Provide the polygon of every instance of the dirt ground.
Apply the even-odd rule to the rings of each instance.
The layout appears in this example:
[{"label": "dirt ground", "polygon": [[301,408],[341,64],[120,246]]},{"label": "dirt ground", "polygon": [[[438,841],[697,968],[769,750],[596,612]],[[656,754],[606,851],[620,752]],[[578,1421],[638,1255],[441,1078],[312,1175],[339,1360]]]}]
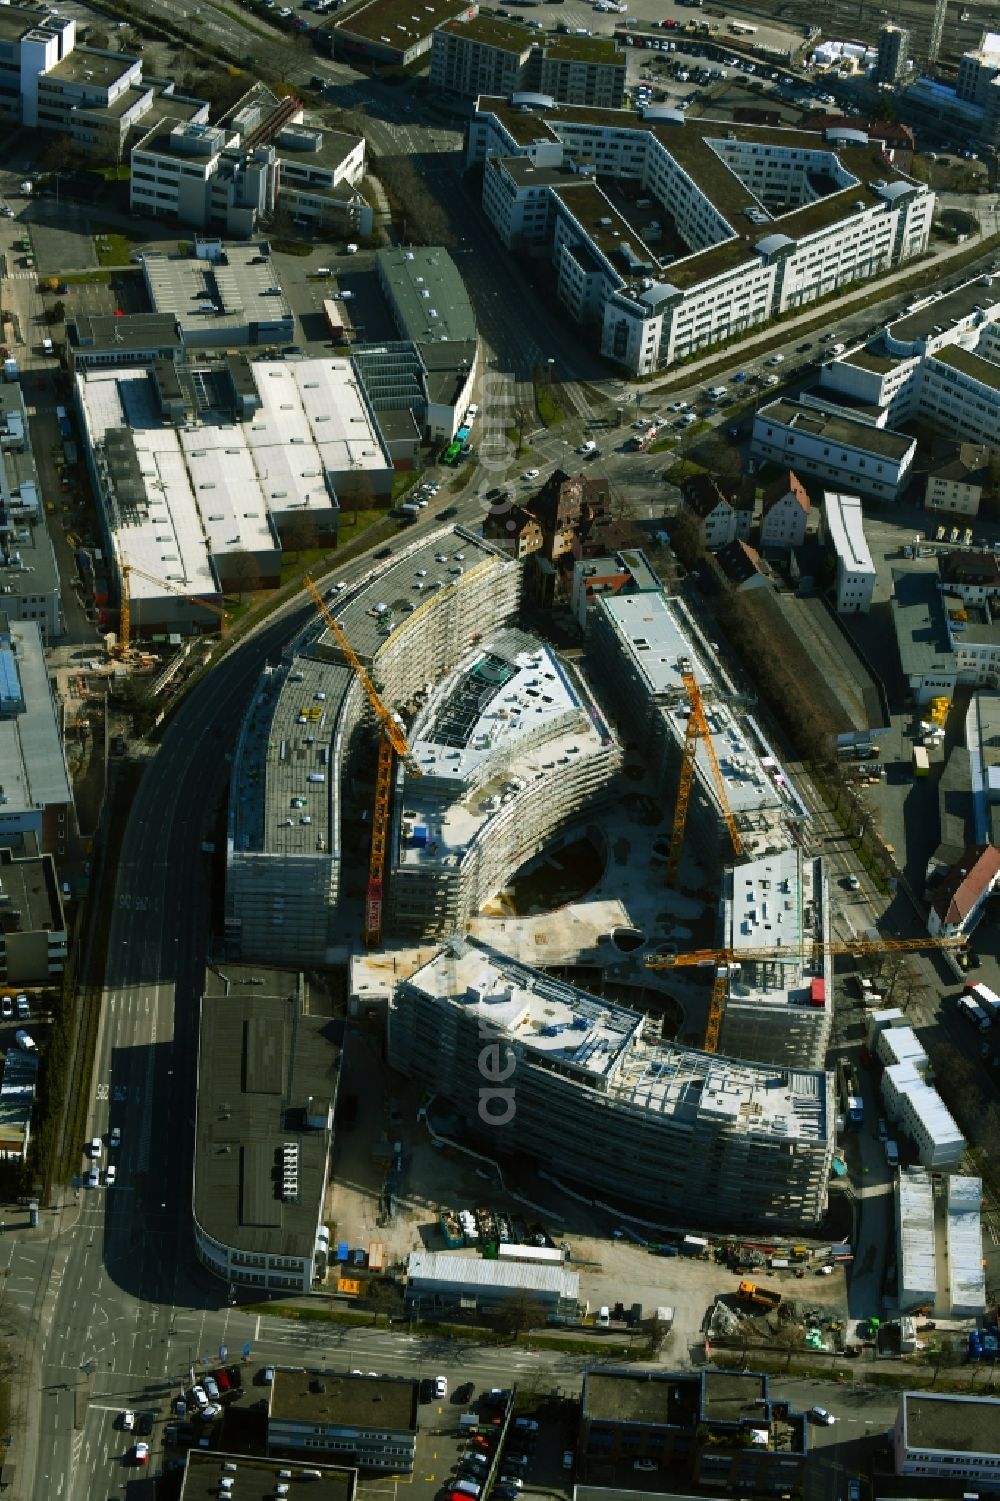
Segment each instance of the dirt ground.
[{"label": "dirt ground", "polygon": [[[457,1153],[435,1147],[417,1116],[420,1094],[383,1065],[380,1030],[350,1025],[345,1042],[345,1078],[365,1081],[354,1126],[337,1132],[327,1210],[332,1240],[346,1240],[354,1247],[382,1240],[388,1266],[403,1264],[412,1249],[445,1250],[437,1219],[442,1208],[469,1209],[484,1205],[537,1216],[555,1242],[569,1246],[569,1266],[580,1274],[580,1294],[593,1311],[605,1304],[641,1302],[647,1314],[663,1304],[674,1307],[674,1327],[660,1358],[675,1361],[689,1361],[703,1346],[703,1318],[716,1297],[735,1293],[740,1277],[723,1266],[700,1260],[658,1257],[643,1248],[612,1237],[612,1219],[559,1193],[553,1186],[533,1180],[505,1193],[478,1176],[474,1163]],[[758,1280],[790,1297],[838,1314],[846,1312],[846,1288],[842,1270],[827,1277],[780,1272],[762,1274]],[[387,1148],[398,1141],[402,1146],[406,1167],[392,1220],[383,1211]]]}]

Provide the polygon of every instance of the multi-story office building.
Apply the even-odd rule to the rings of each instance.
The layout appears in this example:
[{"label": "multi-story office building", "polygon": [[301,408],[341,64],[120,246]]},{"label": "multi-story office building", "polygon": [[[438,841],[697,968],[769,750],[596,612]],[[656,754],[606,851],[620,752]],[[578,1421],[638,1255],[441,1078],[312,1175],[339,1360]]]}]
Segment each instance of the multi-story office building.
[{"label": "multi-story office building", "polygon": [[267,1429],[268,1452],[302,1459],[324,1457],[363,1471],[406,1474],[413,1473],[418,1409],[419,1381],[401,1377],[293,1370],[277,1367],[269,1394]]},{"label": "multi-story office building", "polygon": [[893,1443],[896,1475],[951,1481],[964,1486],[967,1492],[973,1489],[993,1492],[1000,1487],[1000,1399],[981,1395],[958,1395],[924,1391],[903,1393],[893,1431]]},{"label": "multi-story office building", "polygon": [[428,936],[461,932],[485,902],[503,888],[511,875],[569,825],[587,816],[610,787],[621,764],[621,749],[579,674],[539,641],[509,629],[483,643],[431,692],[407,735],[420,776],[412,776],[399,764],[392,837],[389,915],[393,930]]},{"label": "multi-story office building", "polygon": [[[557,296],[573,318],[600,330],[600,352],[633,373],[642,374],[667,366],[859,280],[870,279],[923,252],[929,235],[934,195],[887,164],[880,144],[848,125],[811,133],[702,120],[685,125],[677,113],[653,106],[636,115],[534,100],[483,98],[468,128],[467,164],[484,165],[483,208],[506,246],[548,251],[555,271]],[[597,183],[617,178],[636,203],[626,216]]]},{"label": "multi-story office building", "polygon": [[3,609],[8,620],[35,621],[47,646],[64,634],[60,581],[30,441],[28,420],[20,383],[14,382],[0,386],[0,581],[3,591]]},{"label": "multi-story office building", "polygon": [[[582,1398],[580,1445],[582,1465],[601,1475],[600,1465],[634,1464],[691,1476],[691,1493],[699,1485],[720,1494],[786,1495],[802,1488],[809,1438],[806,1414],[769,1397],[768,1378],[750,1370],[728,1371],[710,1367],[699,1374],[653,1370],[639,1371],[600,1366],[585,1373]],[[602,1494],[595,1488],[587,1496]]]},{"label": "multi-story office building", "polygon": [[[785,1066],[823,1067],[832,1023],[833,966],[826,945],[830,937],[830,899],[823,860],[807,858],[796,845],[724,871],[721,909],[723,941],[736,960],[729,973],[719,1048],[725,1055]],[[770,951],[768,957],[755,957],[759,950]]]},{"label": "multi-story office building", "polygon": [[957,683],[994,688],[1000,678],[1000,619],[991,600],[969,604],[958,595],[940,591],[934,575],[893,570],[892,612],[902,670],[915,701],[921,705],[936,695],[951,695]]},{"label": "multi-story office building", "polygon": [[924,418],[932,419],[936,429],[960,440],[994,449],[1000,444],[1000,298],[997,281],[988,277],[964,284],[941,296],[934,296],[913,307],[864,346],[822,366],[820,385],[810,393],[810,399],[821,403],[826,392],[846,397],[849,404],[859,408],[875,408],[875,425],[888,428]]},{"label": "multi-story office building", "polygon": [[431,62],[431,85],[468,98],[530,94],[571,105],[618,109],[623,105],[626,74],[625,54],[614,38],[572,35],[568,24],[559,28],[561,35],[545,36],[518,22],[480,15],[448,22],[434,32]]},{"label": "multi-story office building", "polygon": [[[599,598],[586,646],[593,679],[624,738],[633,741],[656,785],[671,806],[680,767],[690,706],[682,674],[692,672],[698,684],[729,805],[747,856],[758,856],[787,847],[790,827],[809,815],[756,720],[733,704],[736,694],[718,664],[717,657],[679,600],[660,591]],[[709,864],[723,861],[731,845],[720,797],[703,741],[696,748],[694,775],[685,839]]]},{"label": "multi-story office building", "polygon": [[194,242],[194,255],[147,252],[142,256],[142,271],[150,304],[155,314],[170,314],[178,323],[186,349],[231,349],[244,345],[282,345],[294,336],[294,316],[279,284],[268,241],[230,242],[200,238]]},{"label": "multi-story office building", "polygon": [[840,489],[877,499],[894,500],[905,486],[917,450],[916,439],[901,433],[887,430],[849,415],[834,413],[787,397],[762,405],[753,417],[752,454],[785,467],[793,463],[798,471],[811,474]]},{"label": "multi-story office building", "polygon": [[908,30],[888,22],[879,30],[877,57],[875,67],[875,79],[877,83],[894,86],[904,78],[910,65],[909,60],[910,34]]},{"label": "multi-story office building", "polygon": [[38,623],[29,621],[11,621],[0,611],[0,766],[2,770],[2,799],[0,803],[0,845],[19,855],[41,852],[58,856],[65,853],[67,834],[73,831],[74,804],[64,755],[59,717],[53,698]]},{"label": "multi-story office building", "polygon": [[[309,628],[278,672],[266,672],[239,734],[230,794],[226,926],[230,949],[247,957],[280,958],[287,962],[323,963],[336,938],[344,844],[344,797],[355,770],[364,777],[371,763],[371,739],[358,733],[368,713],[364,692],[331,632],[322,624]],[[424,693],[467,656],[477,641],[487,639],[512,618],[520,603],[521,569],[489,544],[460,528],[444,528],[412,545],[339,596],[333,608],[340,627],[375,680],[386,703],[393,709]]]},{"label": "multi-story office building", "polygon": [[389,1064],[448,1102],[461,1122],[461,1136],[489,1157],[537,1161],[557,1177],[582,1186],[587,1194],[641,1211],[652,1222],[681,1214],[686,1223],[807,1226],[823,1218],[835,1133],[832,1077],[820,1070],[777,1068],[666,1045],[646,1036],[642,1015],[596,997],[470,940],[455,938],[395,990],[388,1023]]},{"label": "multi-story office building", "polygon": [[963,54],[960,60],[955,92],[960,100],[980,106],[986,103],[993,83],[1000,77],[1000,33],[985,32],[979,47]]},{"label": "multi-story office building", "polygon": [[[16,857],[10,849],[0,848],[0,983],[10,987],[40,987],[58,983],[67,956],[67,936],[65,915],[53,855],[26,852]],[[35,842],[27,837],[21,844],[30,845]]]},{"label": "multi-story office building", "polygon": [[836,609],[839,614],[868,613],[872,603],[876,578],[876,571],[864,532],[862,504],[858,496],[826,491],[824,495],[823,530],[825,538],[833,550],[836,561]]},{"label": "multi-story office building", "polygon": [[304,977],[288,970],[249,971],[208,969],[200,1017],[193,1195],[193,1227],[196,1256],[211,1272],[232,1286],[309,1294],[326,1271],[331,1236],[323,1221],[341,1053],[331,1040],[327,1019],[306,1012]]}]

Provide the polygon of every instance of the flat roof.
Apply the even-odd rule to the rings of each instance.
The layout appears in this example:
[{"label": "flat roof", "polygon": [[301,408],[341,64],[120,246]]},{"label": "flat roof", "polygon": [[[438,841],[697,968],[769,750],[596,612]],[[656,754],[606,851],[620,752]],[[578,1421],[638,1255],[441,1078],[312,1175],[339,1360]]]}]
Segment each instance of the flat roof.
[{"label": "flat roof", "polygon": [[766,1375],[751,1371],[732,1371],[716,1370],[708,1365],[704,1370],[704,1397],[702,1407],[702,1416],[709,1421],[742,1423],[746,1419],[747,1409],[766,1398],[768,1384]]},{"label": "flat roof", "polygon": [[443,22],[461,15],[467,6],[457,4],[455,0],[421,0],[420,6],[415,6],[412,0],[363,0],[347,14],[340,14],[334,22],[332,29],[361,37],[372,42],[390,44],[402,51],[407,50],[430,35]]},{"label": "flat roof", "polygon": [[919,570],[893,570],[892,612],[902,672],[907,676],[921,676],[931,673],[949,674],[956,671],[956,662],[950,644],[935,573]]},{"label": "flat roof", "polygon": [[[203,1231],[222,1245],[253,1253],[311,1259],[324,1209],[323,1197],[340,1065],[340,1047],[330,1018],[306,1015],[301,975],[276,969],[227,966],[207,971],[200,1015],[193,1202],[195,1216]],[[286,1197],[283,1191],[285,1150],[290,1144],[296,1173],[297,1189]]]},{"label": "flat roof", "polygon": [[756,421],[771,421],[810,434],[818,439],[876,454],[897,462],[901,461],[916,444],[916,440],[903,434],[877,428],[844,415],[823,413],[790,399],[779,399],[758,408]]},{"label": "flat roof", "polygon": [[922,1392],[903,1392],[902,1397],[907,1447],[933,1452],[1000,1456],[1000,1399],[977,1395],[969,1396]]},{"label": "flat roof", "polygon": [[407,1281],[413,1285],[456,1284],[487,1290],[522,1290],[528,1293],[544,1294],[561,1299],[575,1301],[579,1294],[579,1274],[562,1266],[521,1262],[487,1260],[482,1257],[416,1250],[410,1253],[407,1265]]},{"label": "flat roof", "polygon": [[794,972],[813,968],[811,942],[823,936],[816,931],[815,922],[807,922],[807,913],[822,911],[822,893],[813,889],[812,862],[804,859],[799,847],[787,847],[732,869],[732,896],[726,912],[726,946],[737,951],[765,948],[788,948],[787,958],[767,962],[767,968],[776,970],[775,978],[784,991],[794,980]]},{"label": "flat roof", "polygon": [[188,1450],[179,1501],[192,1501],[196,1498],[217,1501],[221,1494],[220,1479],[232,1479],[234,1497],[241,1501],[274,1501],[280,1474],[290,1472],[292,1485],[307,1473],[309,1482],[308,1496],[315,1501],[353,1501],[357,1483],[357,1470],[319,1463],[310,1456],[304,1461],[301,1457],[272,1459],[226,1452],[214,1452],[192,1448]]},{"label": "flat roof", "polygon": [[994,277],[992,286],[981,277],[963,284],[949,292],[933,296],[925,300],[910,313],[905,314],[887,326],[887,334],[897,342],[914,344],[937,336],[942,332],[958,328],[977,317],[981,311],[988,317],[1000,310],[1000,283]]},{"label": "flat roof", "polygon": [[137,57],[79,46],[63,57],[49,72],[39,76],[39,87],[44,88],[46,80],[55,80],[65,83],[77,83],[100,88],[107,88],[135,66],[140,61]]},{"label": "flat roof", "polygon": [[[0,577],[4,590],[16,597],[24,595],[41,596],[56,593],[60,585],[52,539],[49,533],[42,493],[32,451],[30,429],[20,383],[12,382],[0,386],[0,517],[9,528],[7,535],[12,562],[7,566],[0,557]],[[15,553],[20,559],[19,564],[12,561]]]},{"label": "flat roof", "polygon": [[47,807],[69,805],[74,801],[64,756],[59,716],[54,702],[38,622],[8,620],[0,614],[0,633],[7,625],[12,651],[3,646],[4,675],[14,674],[25,708],[0,717],[0,776],[4,797],[2,808],[4,818],[34,814]]},{"label": "flat roof", "polygon": [[986,1279],[983,1252],[982,1215],[983,1191],[982,1178],[955,1174],[946,1177],[946,1241],[948,1260],[949,1293],[953,1308],[978,1309],[986,1310]]},{"label": "flat roof", "polygon": [[10,923],[9,933],[26,933],[46,930],[55,933],[65,931],[65,922],[58,894],[53,857],[49,854],[14,855],[10,850],[0,848],[0,890],[4,897],[5,916]]},{"label": "flat roof", "polygon": [[308,171],[318,167],[334,174],[357,148],[362,138],[349,132],[333,130],[304,123],[293,123],[282,128],[272,141],[279,157],[284,163]]},{"label": "flat roof", "polygon": [[875,568],[864,532],[862,503],[858,496],[828,491],[824,491],[824,516],[830,539],[839,560],[853,573],[875,574]]},{"label": "flat roof", "polygon": [[[291,309],[280,286],[267,243],[225,244],[219,261],[195,256],[173,256],[147,252],[143,257],[143,269],[150,301],[155,312],[174,315],[189,338],[202,332],[217,342],[221,328],[243,329],[257,322],[268,324],[291,319]],[[214,302],[214,311],[207,315],[202,307]]]},{"label": "flat roof", "polygon": [[936,351],[929,357],[958,371],[975,381],[1000,393],[1000,366],[980,354],[957,345],[952,345]]},{"label": "flat roof", "polygon": [[907,1293],[928,1290],[937,1291],[937,1266],[933,1192],[930,1174],[922,1167],[902,1168],[897,1177],[896,1206],[898,1235],[902,1255],[901,1286]]},{"label": "flat roof", "polygon": [[521,1066],[550,1068],[557,1062],[560,1072],[578,1084],[643,1110],[723,1126],[750,1137],[777,1142],[823,1143],[827,1138],[826,1077],[822,1071],[744,1062],[642,1038],[643,1016],[498,953],[472,939],[455,938],[403,983],[445,1009],[483,1018],[493,1036],[502,1033],[515,1038]]},{"label": "flat roof", "polygon": [[550,185],[563,208],[576,220],[588,237],[621,275],[632,274],[632,263],[621,253],[624,246],[630,247],[637,260],[651,270],[659,266],[659,256],[642,240],[639,228],[627,221],[595,181],[577,174],[568,174]]},{"label": "flat roof", "polygon": [[585,1372],[582,1396],[583,1413],[591,1421],[691,1428],[697,1418],[700,1380],[696,1374],[680,1375],[648,1371],[608,1370],[592,1369]]},{"label": "flat roof", "polygon": [[618,65],[624,70],[627,58],[614,37],[594,35],[585,37],[568,34],[543,35],[540,42],[546,58],[557,61],[580,62],[590,64]]},{"label": "flat roof", "polygon": [[23,37],[25,33],[32,30],[53,28],[53,34],[62,29],[65,21],[54,15],[44,6],[0,6],[0,39],[18,41]]},{"label": "flat roof", "polygon": [[[164,113],[140,139],[134,149],[161,157],[169,158],[201,168],[225,149],[227,142],[236,139],[228,129],[205,122],[193,121],[184,114]],[[208,148],[200,154],[184,148],[184,141],[204,143]]]},{"label": "flat roof", "polygon": [[[630,133],[638,143],[653,139],[684,171],[721,217],[718,241],[670,261],[667,278],[675,287],[689,286],[722,274],[743,263],[758,264],[757,242],[768,239],[768,228],[794,242],[832,226],[862,210],[883,205],[900,190],[922,193],[927,190],[884,161],[880,142],[832,144],[821,132],[714,120],[708,117],[688,118],[682,130],[669,121],[644,120],[632,111],[555,104],[525,113],[504,99],[483,96],[478,103],[478,115],[494,115],[517,144],[526,147],[541,140],[561,141],[585,151],[584,140],[596,132]],[[769,211],[740,175],[741,158],[746,155],[747,180],[755,146],[793,152],[797,166],[807,152],[819,197],[781,213]],[[744,212],[748,205],[756,209],[759,222],[749,222]]]},{"label": "flat roof", "polygon": [[313,1372],[277,1367],[270,1392],[269,1423],[313,1424],[318,1428],[334,1427],[365,1431],[416,1432],[419,1382],[405,1377],[353,1375],[349,1373]]},{"label": "flat roof", "polygon": [[476,43],[509,52],[519,57],[528,51],[531,46],[541,44],[545,38],[543,34],[521,22],[480,14],[448,20],[436,29],[438,33],[472,43]]},{"label": "flat roof", "polygon": [[476,318],[462,277],[449,252],[440,247],[393,247],[378,249],[375,260],[376,270],[389,290],[401,337],[415,342],[426,341],[436,342],[447,341],[474,342],[477,338]]},{"label": "flat roof", "polygon": [[174,315],[163,313],[132,313],[119,318],[112,314],[94,314],[75,312],[67,319],[67,333],[75,350],[129,348],[145,350],[177,349],[182,346],[183,340]]}]

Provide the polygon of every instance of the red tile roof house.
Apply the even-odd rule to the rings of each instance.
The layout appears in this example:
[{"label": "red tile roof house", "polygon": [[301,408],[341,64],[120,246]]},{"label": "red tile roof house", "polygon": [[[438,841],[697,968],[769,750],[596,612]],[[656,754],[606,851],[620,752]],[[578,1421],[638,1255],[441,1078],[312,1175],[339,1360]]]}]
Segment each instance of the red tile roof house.
[{"label": "red tile roof house", "polygon": [[763,498],[763,513],[760,532],[760,548],[788,551],[802,546],[805,540],[811,502],[802,483],[792,471],[788,472],[765,490]]},{"label": "red tile roof house", "polygon": [[968,848],[934,893],[928,918],[928,931],[934,938],[967,935],[972,931],[988,899],[1000,879],[1000,850],[990,845]]}]

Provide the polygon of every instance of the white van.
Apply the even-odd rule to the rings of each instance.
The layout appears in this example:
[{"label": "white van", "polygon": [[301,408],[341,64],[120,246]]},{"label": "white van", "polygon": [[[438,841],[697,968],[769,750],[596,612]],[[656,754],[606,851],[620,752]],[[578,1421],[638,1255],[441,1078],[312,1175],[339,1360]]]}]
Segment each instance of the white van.
[{"label": "white van", "polygon": [[48,337],[42,338],[42,351],[44,356],[52,356],[54,352],[54,348],[52,339]]},{"label": "white van", "polygon": [[719,385],[709,388],[708,394],[713,400],[717,400],[727,394],[727,387],[724,385]]},{"label": "white van", "polygon": [[835,356],[837,356],[845,352],[847,346],[842,342],[836,342],[831,347],[830,353]]}]

